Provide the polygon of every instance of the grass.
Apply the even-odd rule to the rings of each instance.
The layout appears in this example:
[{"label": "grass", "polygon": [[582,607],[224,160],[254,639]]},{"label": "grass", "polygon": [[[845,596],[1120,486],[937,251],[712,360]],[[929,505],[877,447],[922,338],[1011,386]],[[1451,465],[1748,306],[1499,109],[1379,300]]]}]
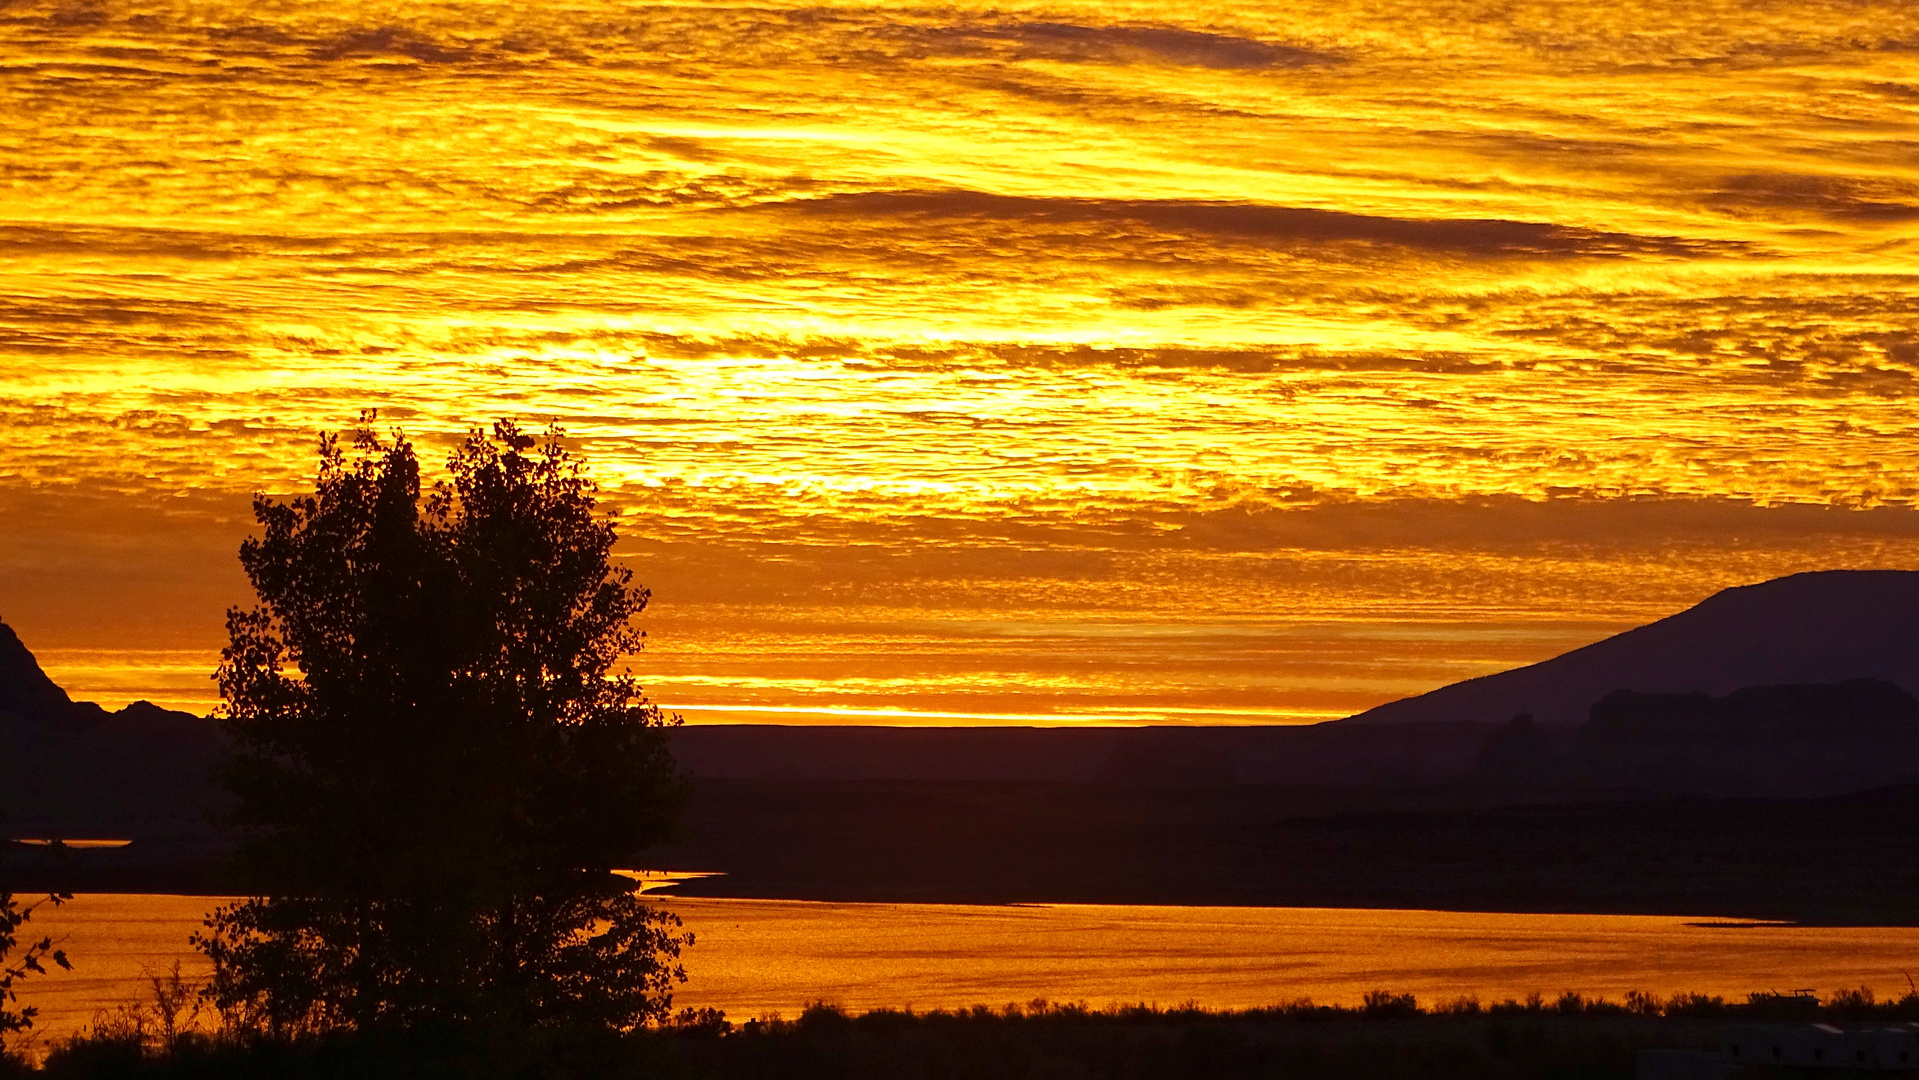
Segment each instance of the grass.
[{"label": "grass", "polygon": [[[282,1040],[247,1031],[203,1027],[186,1013],[177,985],[156,979],[155,1001],[100,1017],[86,1034],[53,1045],[39,1068],[0,1064],[0,1074],[51,1080],[166,1080],[458,1078],[535,1078],[618,1080],[1205,1080],[1261,1077],[1306,1080],[1571,1080],[1632,1077],[1634,1054],[1644,1048],[1716,1048],[1720,1027],[1729,1019],[1788,1019],[1779,1003],[1758,994],[1742,1003],[1694,993],[1664,997],[1636,992],[1617,1002],[1575,994],[1486,1002],[1470,997],[1423,1005],[1411,995],[1374,990],[1357,1006],[1322,1006],[1305,999],[1241,1011],[1050,1003],[920,1013],[883,1009],[856,1015],[818,1003],[791,1020],[773,1015],[734,1025],[718,1013],[685,1011],[670,1027],[622,1034],[553,1030],[509,1036],[470,1029],[345,1032]],[[1865,990],[1834,995],[1817,1018],[1846,1022],[1919,1019],[1919,993],[1882,1003]]]}]

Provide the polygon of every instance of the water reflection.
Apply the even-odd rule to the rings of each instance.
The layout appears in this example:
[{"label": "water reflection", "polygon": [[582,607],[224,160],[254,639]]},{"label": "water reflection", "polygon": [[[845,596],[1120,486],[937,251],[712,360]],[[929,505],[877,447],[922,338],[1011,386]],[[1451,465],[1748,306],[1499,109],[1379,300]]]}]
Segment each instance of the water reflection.
[{"label": "water reflection", "polygon": [[611,873],[633,879],[637,884],[636,892],[648,893],[657,891],[685,881],[717,876],[719,872],[686,872],[643,870],[615,870]]},{"label": "water reflection", "polygon": [[[827,1001],[855,1011],[887,1006],[922,1010],[1049,1000],[1244,1008],[1308,997],[1323,1003],[1356,1003],[1367,989],[1389,988],[1432,1001],[1473,993],[1488,1001],[1568,990],[1618,999],[1633,988],[1661,994],[1690,991],[1741,998],[1752,990],[1815,987],[1822,995],[1863,984],[1888,997],[1904,991],[1919,954],[1919,928],[1802,927],[1673,916],[1528,915],[1390,910],[1043,905],[852,904],[660,896],[698,937],[686,960],[692,979],[675,997],[680,1005],[720,1007],[736,1020],[774,1013],[794,1015],[812,1001]],[[56,935],[77,970],[27,982],[21,1001],[42,1008],[41,1031],[51,1037],[76,1030],[96,1012],[142,994],[146,976],[180,959],[191,977],[205,972],[185,940],[217,897],[88,895],[35,916],[34,929]]]}]

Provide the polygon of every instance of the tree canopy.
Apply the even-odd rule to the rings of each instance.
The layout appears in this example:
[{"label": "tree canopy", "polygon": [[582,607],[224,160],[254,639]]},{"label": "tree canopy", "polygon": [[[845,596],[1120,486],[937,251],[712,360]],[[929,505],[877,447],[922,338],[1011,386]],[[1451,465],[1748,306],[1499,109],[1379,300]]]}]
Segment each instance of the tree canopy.
[{"label": "tree canopy", "polygon": [[446,479],[425,488],[414,447],[404,438],[378,439],[366,415],[350,450],[323,437],[314,493],[283,501],[257,496],[253,509],[262,534],[243,543],[239,556],[260,602],[228,611],[229,640],[217,676],[235,756],[223,777],[237,797],[238,865],[254,897],[214,912],[196,941],[216,965],[211,991],[222,1010],[284,1032],[436,1021],[631,1027],[666,1016],[685,935],[674,917],[644,904],[615,869],[628,868],[669,829],[682,791],[663,738],[669,720],[620,665],[643,644],[633,621],[650,597],[612,557],[614,522],[596,509],[596,489],[554,428],[539,440],[507,421],[471,434],[449,457]]}]

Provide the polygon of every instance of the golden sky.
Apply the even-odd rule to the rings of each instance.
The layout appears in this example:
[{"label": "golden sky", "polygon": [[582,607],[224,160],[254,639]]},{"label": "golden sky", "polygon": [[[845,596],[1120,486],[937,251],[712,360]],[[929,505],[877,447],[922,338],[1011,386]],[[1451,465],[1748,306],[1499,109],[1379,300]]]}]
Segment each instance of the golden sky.
[{"label": "golden sky", "polygon": [[564,422],[619,511],[636,574],[656,592],[643,681],[691,721],[1314,720],[1548,655],[1691,604],[1720,587],[1823,566],[1919,566],[1919,449],[1912,410],[1919,343],[1919,7],[1908,3],[1441,3],[864,5],[13,1],[0,14],[0,612],[79,697],[209,707],[224,605],[246,598],[234,558],[252,491],[293,492],[310,474],[315,437],[376,406],[436,458],[465,427],[501,416]]}]

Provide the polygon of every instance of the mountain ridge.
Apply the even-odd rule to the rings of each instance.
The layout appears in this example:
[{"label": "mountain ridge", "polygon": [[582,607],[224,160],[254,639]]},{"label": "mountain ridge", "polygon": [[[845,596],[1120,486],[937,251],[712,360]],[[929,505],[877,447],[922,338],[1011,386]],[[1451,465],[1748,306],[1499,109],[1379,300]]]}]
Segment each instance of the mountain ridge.
[{"label": "mountain ridge", "polygon": [[[1541,775],[1565,787],[1799,795],[1839,793],[1859,783],[1919,779],[1889,766],[1905,761],[1905,737],[1863,741],[1833,727],[1821,769],[1794,773],[1792,744],[1758,740],[1730,755],[1747,762],[1742,773],[1686,774],[1633,763],[1655,761],[1654,749],[1613,752],[1605,769],[1568,758],[1562,753],[1601,700],[1618,693],[1723,695],[1751,687],[1833,686],[1857,679],[1878,679],[1907,694],[1919,689],[1919,571],[1820,571],[1727,589],[1682,612],[1536,664],[1458,683],[1329,723],[1291,727],[1152,727],[1140,729],[690,727],[671,731],[672,752],[691,773],[704,779],[802,782],[1039,783],[1197,790],[1224,785],[1387,786],[1504,782]],[[0,622],[0,756],[33,764],[0,793],[9,829],[148,831],[161,818],[187,828],[223,798],[207,777],[225,749],[224,733],[211,721],[138,701],[114,713],[71,698],[44,673],[15,631]],[[1537,733],[1509,727],[1520,712],[1537,718]]]},{"label": "mountain ridge", "polygon": [[1586,721],[1593,704],[1612,692],[1727,694],[1746,687],[1838,683],[1858,678],[1879,679],[1919,694],[1919,570],[1829,570],[1807,572],[1724,590],[1681,612],[1535,664],[1460,682],[1385,704],[1331,723],[1353,726],[1466,721],[1502,723],[1521,713],[1529,713],[1544,727],[1566,729]]},{"label": "mountain ridge", "polygon": [[209,774],[226,750],[225,734],[211,720],[139,700],[112,712],[92,702],[75,701],[47,675],[13,629],[0,620],[0,760],[10,764],[5,784],[0,787],[0,836],[120,837],[204,832],[207,814],[222,799]]},{"label": "mountain ridge", "polygon": [[74,704],[65,690],[57,685],[39,666],[37,659],[4,619],[0,619],[0,712],[35,715],[68,709]]}]

